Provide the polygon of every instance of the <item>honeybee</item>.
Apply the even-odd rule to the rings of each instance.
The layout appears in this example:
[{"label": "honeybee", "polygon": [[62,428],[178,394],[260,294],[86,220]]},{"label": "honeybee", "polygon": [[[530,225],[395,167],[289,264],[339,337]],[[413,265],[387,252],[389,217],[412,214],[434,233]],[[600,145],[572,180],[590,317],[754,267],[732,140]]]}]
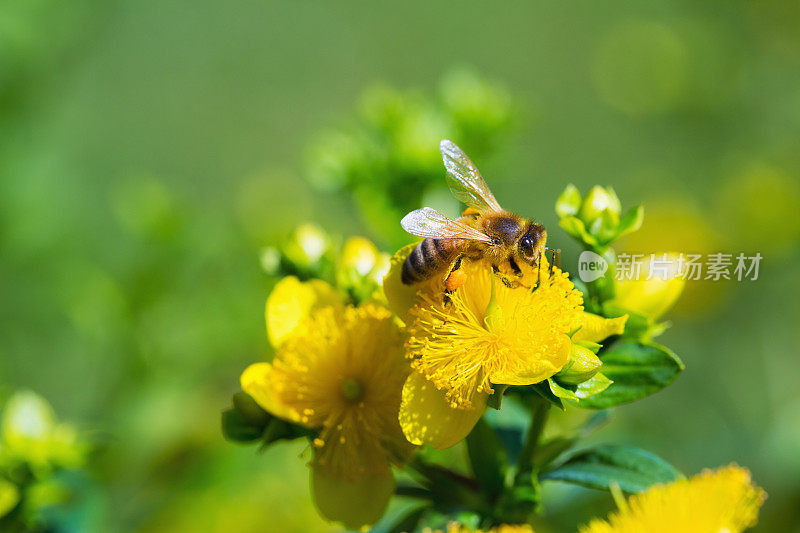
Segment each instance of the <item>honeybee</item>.
[{"label": "honeybee", "polygon": [[474,164],[460,148],[449,140],[441,140],[440,149],[446,170],[446,179],[453,195],[468,206],[459,219],[451,219],[428,207],[409,212],[400,223],[407,232],[424,238],[408,256],[403,265],[401,282],[410,285],[428,280],[439,274],[446,275],[445,288],[449,293],[465,282],[465,276],[458,270],[463,259],[486,260],[507,286],[520,285],[531,286],[528,274],[537,271],[545,251],[547,233],[544,226],[502,209]]}]

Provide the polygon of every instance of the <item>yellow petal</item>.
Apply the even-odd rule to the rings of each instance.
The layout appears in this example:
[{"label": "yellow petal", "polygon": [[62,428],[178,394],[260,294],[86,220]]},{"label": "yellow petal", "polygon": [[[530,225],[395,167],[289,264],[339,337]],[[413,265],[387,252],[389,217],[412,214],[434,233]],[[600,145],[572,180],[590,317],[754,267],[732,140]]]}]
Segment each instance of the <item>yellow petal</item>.
[{"label": "yellow petal", "polygon": [[563,335],[556,349],[552,352],[540,357],[531,357],[528,368],[516,369],[512,372],[506,371],[497,371],[490,375],[490,381],[494,384],[517,385],[530,385],[538,383],[550,377],[562,369],[569,360],[570,352],[572,343],[567,335]]},{"label": "yellow petal", "polygon": [[265,313],[268,336],[273,346],[277,348],[292,332],[302,320],[308,316],[313,310],[330,305],[341,307],[343,305],[341,297],[332,286],[320,280],[313,280],[306,282],[302,282],[294,276],[289,276],[278,282],[275,286],[267,299]]},{"label": "yellow petal", "polygon": [[280,403],[275,396],[271,383],[270,376],[272,368],[269,363],[263,362],[250,365],[243,373],[240,378],[240,383],[243,391],[249,395],[264,409],[275,416],[291,421],[295,422],[300,419],[293,411],[287,408]]},{"label": "yellow petal", "polygon": [[400,319],[406,322],[406,315],[416,300],[416,295],[419,288],[417,285],[406,285],[402,283],[402,269],[404,261],[418,244],[414,243],[406,246],[399,250],[391,257],[389,271],[383,281],[383,289],[390,308]]},{"label": "yellow petal", "polygon": [[678,254],[664,254],[655,256],[655,263],[649,257],[642,261],[638,279],[624,280],[616,280],[616,297],[611,303],[649,317],[656,320],[671,308],[680,295],[685,285],[685,280],[680,269],[680,259]]},{"label": "yellow petal", "polygon": [[584,312],[582,326],[572,337],[573,342],[585,341],[597,343],[610,336],[623,333],[625,325],[629,315],[608,319],[592,313]]},{"label": "yellow petal", "polygon": [[464,439],[483,414],[488,396],[486,392],[475,393],[472,397],[473,409],[452,409],[443,391],[438,389],[420,373],[412,372],[406,381],[403,390],[399,416],[400,425],[407,439],[415,445],[429,444],[438,449],[449,448]]},{"label": "yellow petal", "polygon": [[342,523],[347,529],[362,530],[378,521],[382,516],[395,489],[395,481],[387,462],[386,472],[382,475],[366,477],[355,481],[335,478],[328,475],[323,468],[317,467],[312,468],[311,479],[311,490],[313,499],[320,514],[328,520]]}]

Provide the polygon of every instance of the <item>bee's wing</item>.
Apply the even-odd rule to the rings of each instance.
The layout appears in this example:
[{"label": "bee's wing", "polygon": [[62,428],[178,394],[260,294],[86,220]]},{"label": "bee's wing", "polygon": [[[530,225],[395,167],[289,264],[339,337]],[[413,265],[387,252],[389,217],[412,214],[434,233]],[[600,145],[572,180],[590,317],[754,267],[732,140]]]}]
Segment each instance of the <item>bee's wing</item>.
[{"label": "bee's wing", "polygon": [[417,236],[438,239],[462,239],[492,243],[492,238],[465,223],[448,218],[429,207],[424,207],[407,214],[401,221],[402,226],[407,232]]},{"label": "bee's wing", "polygon": [[467,205],[481,211],[502,211],[501,207],[495,198],[478,170],[466,154],[454,143],[445,139],[440,142],[440,149],[447,174],[447,182],[454,196]]}]

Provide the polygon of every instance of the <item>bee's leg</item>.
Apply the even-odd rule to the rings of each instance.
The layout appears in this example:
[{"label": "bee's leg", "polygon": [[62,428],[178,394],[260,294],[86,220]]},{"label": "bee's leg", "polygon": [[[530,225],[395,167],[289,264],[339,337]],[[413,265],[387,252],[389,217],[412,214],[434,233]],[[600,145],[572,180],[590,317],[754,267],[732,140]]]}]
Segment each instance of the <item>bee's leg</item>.
[{"label": "bee's leg", "polygon": [[461,286],[466,282],[466,274],[460,270],[461,265],[464,255],[460,254],[454,262],[445,280],[445,294],[451,293]]},{"label": "bee's leg", "polygon": [[549,262],[549,268],[550,274],[552,274],[554,265],[560,269],[561,267],[561,250],[559,249],[545,248],[545,251],[550,251],[552,254],[552,261]]},{"label": "bee's leg", "polygon": [[509,264],[512,270],[517,277],[522,277],[523,273],[519,266],[516,262],[513,257],[509,257]]},{"label": "bee's leg", "polygon": [[541,284],[542,277],[541,270],[541,255],[539,255],[539,257],[537,261],[537,277],[536,288],[538,288]]},{"label": "bee's leg", "polygon": [[503,283],[506,287],[511,288],[515,287],[517,285],[501,272],[498,266],[493,264],[492,267],[493,272]]}]

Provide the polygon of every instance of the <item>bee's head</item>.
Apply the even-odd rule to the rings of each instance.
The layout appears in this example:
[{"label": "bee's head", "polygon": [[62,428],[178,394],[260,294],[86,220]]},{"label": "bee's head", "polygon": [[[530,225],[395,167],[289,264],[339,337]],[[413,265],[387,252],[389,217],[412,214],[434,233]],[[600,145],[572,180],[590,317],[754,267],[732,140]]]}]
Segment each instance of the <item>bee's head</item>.
[{"label": "bee's head", "polygon": [[538,262],[545,245],[547,236],[545,228],[542,226],[534,223],[530,223],[527,230],[520,239],[518,243],[518,250],[521,257],[526,261],[532,264]]}]

